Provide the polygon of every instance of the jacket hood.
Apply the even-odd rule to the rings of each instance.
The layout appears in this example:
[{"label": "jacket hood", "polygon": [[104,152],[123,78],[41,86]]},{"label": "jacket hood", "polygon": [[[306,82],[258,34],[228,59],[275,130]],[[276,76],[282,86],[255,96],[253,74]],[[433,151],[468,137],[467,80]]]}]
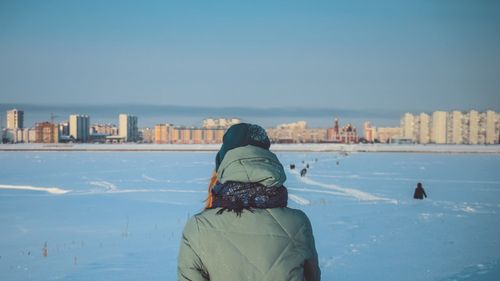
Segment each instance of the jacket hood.
[{"label": "jacket hood", "polygon": [[268,150],[270,146],[270,141],[264,128],[260,126],[254,124],[244,123],[240,123],[232,126],[227,130],[223,137],[223,143],[219,151],[216,156],[216,169],[217,171],[226,153],[231,150],[235,148],[244,146],[251,145],[263,148]]},{"label": "jacket hood", "polygon": [[250,145],[249,145],[233,149],[227,152],[219,167],[217,173],[218,181],[224,184],[229,181],[259,183],[268,187],[277,187],[282,186],[286,179],[286,176],[282,165],[275,154],[266,149]]}]

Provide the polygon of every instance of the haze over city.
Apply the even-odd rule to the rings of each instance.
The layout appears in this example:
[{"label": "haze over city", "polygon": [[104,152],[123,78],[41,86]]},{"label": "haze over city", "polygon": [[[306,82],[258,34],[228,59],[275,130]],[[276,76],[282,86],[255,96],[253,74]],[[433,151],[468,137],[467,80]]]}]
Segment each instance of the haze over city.
[{"label": "haze over city", "polygon": [[[0,101],[3,110],[24,104],[28,123],[30,108],[36,108],[40,115],[61,109],[60,115],[83,113],[105,119],[118,114],[111,109],[133,108],[137,105],[149,108],[133,114],[144,116],[143,111],[168,112],[162,120],[151,116],[151,124],[167,121],[192,125],[209,116],[238,117],[272,126],[282,122],[304,119],[312,125],[323,126],[332,124],[333,117],[350,118],[359,126],[364,119],[380,121],[381,125],[397,125],[403,112],[431,112],[435,110],[500,110],[498,70],[500,66],[500,3],[493,1],[384,1],[376,3],[367,1],[320,1],[316,2],[288,1],[217,2],[194,1],[1,1],[0,7]],[[94,113],[102,109],[103,116]]]}]

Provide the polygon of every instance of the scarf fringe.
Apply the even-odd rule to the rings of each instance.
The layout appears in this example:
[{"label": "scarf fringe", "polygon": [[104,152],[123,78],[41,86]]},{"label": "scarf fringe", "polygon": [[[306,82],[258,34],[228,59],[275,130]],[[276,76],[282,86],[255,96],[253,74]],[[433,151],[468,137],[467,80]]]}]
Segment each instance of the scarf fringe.
[{"label": "scarf fringe", "polygon": [[257,183],[227,182],[223,184],[218,183],[212,188],[211,205],[208,209],[217,208],[221,208],[216,214],[223,214],[225,211],[234,212],[240,216],[244,209],[253,212],[253,209],[257,209],[278,208],[287,206],[288,193],[286,188],[284,186],[276,187],[267,187]]}]

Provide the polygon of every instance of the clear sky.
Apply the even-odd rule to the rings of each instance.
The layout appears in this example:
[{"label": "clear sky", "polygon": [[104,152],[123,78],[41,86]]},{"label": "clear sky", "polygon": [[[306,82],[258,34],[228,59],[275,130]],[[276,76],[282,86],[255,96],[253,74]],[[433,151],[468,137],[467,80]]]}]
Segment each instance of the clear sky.
[{"label": "clear sky", "polygon": [[0,5],[0,103],[35,104],[144,104],[207,107],[291,108],[352,110],[356,112],[365,110],[408,111],[412,112],[459,109],[500,110],[500,1],[470,0],[360,1],[188,1],[100,1],[17,1],[1,0]]}]

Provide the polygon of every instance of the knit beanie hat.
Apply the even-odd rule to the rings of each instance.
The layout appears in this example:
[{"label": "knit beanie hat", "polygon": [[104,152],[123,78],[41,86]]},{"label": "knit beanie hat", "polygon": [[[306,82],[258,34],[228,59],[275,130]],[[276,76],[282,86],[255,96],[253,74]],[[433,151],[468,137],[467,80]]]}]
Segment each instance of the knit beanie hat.
[{"label": "knit beanie hat", "polygon": [[225,155],[228,151],[232,149],[249,145],[260,147],[265,149],[269,149],[270,145],[270,141],[265,130],[261,127],[257,125],[253,124],[244,123],[240,123],[230,127],[226,132],[223,137],[223,143],[219,151],[216,156],[216,169],[217,171]]}]

